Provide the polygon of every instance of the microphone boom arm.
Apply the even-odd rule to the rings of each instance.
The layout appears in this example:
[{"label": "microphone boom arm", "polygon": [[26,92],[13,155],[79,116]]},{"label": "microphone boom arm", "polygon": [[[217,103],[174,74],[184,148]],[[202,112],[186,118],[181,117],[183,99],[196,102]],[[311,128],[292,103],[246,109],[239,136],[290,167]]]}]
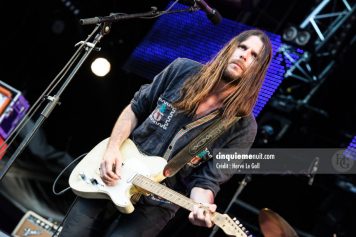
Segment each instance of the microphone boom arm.
[{"label": "microphone boom arm", "polygon": [[185,12],[192,12],[197,11],[200,9],[197,7],[191,7],[184,9],[179,10],[157,11],[157,7],[151,7],[151,11],[144,13],[135,13],[131,14],[119,13],[112,13],[108,16],[96,17],[82,19],[78,20],[81,25],[86,25],[102,23],[110,23],[125,20],[137,18],[147,19],[151,19],[165,14],[169,14]]}]

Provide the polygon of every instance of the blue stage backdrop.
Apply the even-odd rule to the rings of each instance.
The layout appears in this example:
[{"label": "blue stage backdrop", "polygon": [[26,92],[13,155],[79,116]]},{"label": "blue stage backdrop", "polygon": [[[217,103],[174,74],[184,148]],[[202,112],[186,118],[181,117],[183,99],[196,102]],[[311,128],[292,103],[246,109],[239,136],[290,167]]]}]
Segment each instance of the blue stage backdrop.
[{"label": "blue stage backdrop", "polygon": [[352,140],[347,148],[344,153],[345,156],[354,160],[356,160],[356,135]]},{"label": "blue stage backdrop", "polygon": [[[208,20],[204,12],[198,11],[163,15],[157,20],[151,30],[130,56],[123,68],[126,72],[133,73],[150,80],[176,58],[183,57],[192,59],[202,63],[209,61],[228,41],[240,32],[248,29],[257,28],[249,26],[224,18],[220,24],[214,25]],[[286,70],[293,64],[279,51],[282,45],[281,36],[265,31],[271,40],[273,48],[273,60],[270,66],[258,99],[253,112],[256,117],[259,114],[282,81]],[[296,51],[289,54],[293,59],[297,61],[303,51],[297,48]],[[177,4],[172,8],[176,10],[187,8],[187,6],[182,4]]]}]

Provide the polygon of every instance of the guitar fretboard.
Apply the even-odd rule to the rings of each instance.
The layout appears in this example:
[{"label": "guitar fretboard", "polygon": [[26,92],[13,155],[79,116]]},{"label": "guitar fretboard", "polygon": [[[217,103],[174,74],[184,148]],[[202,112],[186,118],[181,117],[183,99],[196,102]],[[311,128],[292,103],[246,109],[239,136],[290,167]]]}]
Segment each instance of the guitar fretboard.
[{"label": "guitar fretboard", "polygon": [[[193,211],[193,206],[197,204],[196,202],[181,194],[177,192],[172,190],[167,187],[152,180],[140,174],[136,174],[132,180],[132,183],[136,186],[142,189],[165,199],[173,203],[190,211]],[[223,229],[227,233],[232,233],[232,235],[240,237],[247,237],[244,231],[238,226],[236,224],[233,220],[226,215],[222,215],[219,213],[215,212],[211,214],[213,222]]]},{"label": "guitar fretboard", "polygon": [[193,206],[197,204],[197,203],[185,196],[177,192],[172,190],[165,186],[161,184],[157,183],[150,179],[142,175],[137,174],[134,178],[133,177],[132,183],[140,188],[149,192],[165,199],[179,206],[191,211],[193,210]]}]

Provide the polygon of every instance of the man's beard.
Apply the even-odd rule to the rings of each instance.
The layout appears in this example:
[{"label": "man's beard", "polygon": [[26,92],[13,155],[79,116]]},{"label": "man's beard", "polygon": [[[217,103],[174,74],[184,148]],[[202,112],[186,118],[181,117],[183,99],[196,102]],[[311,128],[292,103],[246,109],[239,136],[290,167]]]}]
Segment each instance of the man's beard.
[{"label": "man's beard", "polygon": [[222,76],[222,81],[228,84],[236,85],[240,82],[241,78],[242,77],[238,76],[237,77],[233,75],[226,69],[225,69]]}]

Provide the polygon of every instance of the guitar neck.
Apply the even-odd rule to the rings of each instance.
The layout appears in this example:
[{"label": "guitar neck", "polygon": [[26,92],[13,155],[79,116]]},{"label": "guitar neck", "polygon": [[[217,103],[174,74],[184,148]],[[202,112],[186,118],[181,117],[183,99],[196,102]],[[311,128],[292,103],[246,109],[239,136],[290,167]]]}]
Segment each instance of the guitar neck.
[{"label": "guitar neck", "polygon": [[193,209],[193,206],[197,204],[197,203],[185,196],[175,191],[174,191],[163,185],[155,182],[148,178],[142,175],[136,174],[131,182],[136,186],[144,190],[163,198],[173,203],[190,211],[194,210]]}]

